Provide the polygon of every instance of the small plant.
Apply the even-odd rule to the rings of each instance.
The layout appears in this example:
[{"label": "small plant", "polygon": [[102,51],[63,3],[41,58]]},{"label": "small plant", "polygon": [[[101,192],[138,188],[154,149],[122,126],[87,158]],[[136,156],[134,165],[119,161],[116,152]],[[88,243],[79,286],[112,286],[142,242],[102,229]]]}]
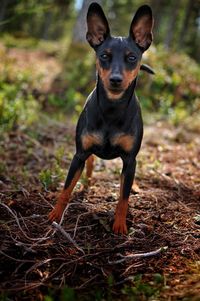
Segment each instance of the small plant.
[{"label": "small plant", "polygon": [[69,287],[64,287],[61,292],[61,296],[60,301],[74,301],[78,299],[76,298],[74,289],[73,289]]},{"label": "small plant", "polygon": [[64,171],[61,169],[59,164],[55,161],[52,168],[43,170],[39,173],[39,179],[43,186],[44,186],[45,190],[56,190],[56,189],[59,185],[61,181],[64,177]]},{"label": "small plant", "polygon": [[149,298],[155,297],[154,301],[158,297],[162,288],[164,284],[163,276],[157,273],[153,275],[153,281],[149,282],[145,282],[140,274],[133,277],[133,285],[128,286],[126,285],[122,290],[123,294],[128,296],[130,301],[146,300],[150,300]]},{"label": "small plant", "polygon": [[5,293],[1,293],[0,296],[0,301],[10,301],[11,299],[7,297],[7,294]]},{"label": "small plant", "polygon": [[193,219],[194,219],[196,224],[200,224],[200,214],[196,214],[198,215],[195,215]]},{"label": "small plant", "polygon": [[64,146],[59,147],[56,151],[55,154],[56,161],[58,165],[61,165],[61,163],[63,159],[64,155],[65,157],[66,151]]},{"label": "small plant", "polygon": [[47,169],[46,170],[42,170],[39,175],[39,179],[40,181],[43,185],[46,191],[47,190],[48,190],[53,183],[51,170]]},{"label": "small plant", "polygon": [[44,299],[44,301],[54,301],[54,299],[50,296],[45,296]]},{"label": "small plant", "polygon": [[0,162],[0,175],[2,175],[6,172],[7,168],[6,163],[4,162]]},{"label": "small plant", "polygon": [[75,291],[71,288],[67,286],[64,286],[59,292],[59,296],[58,298],[58,293],[52,290],[49,290],[49,294],[44,297],[44,301],[53,301],[57,300],[62,301],[76,301],[80,299],[78,298],[77,297]]}]

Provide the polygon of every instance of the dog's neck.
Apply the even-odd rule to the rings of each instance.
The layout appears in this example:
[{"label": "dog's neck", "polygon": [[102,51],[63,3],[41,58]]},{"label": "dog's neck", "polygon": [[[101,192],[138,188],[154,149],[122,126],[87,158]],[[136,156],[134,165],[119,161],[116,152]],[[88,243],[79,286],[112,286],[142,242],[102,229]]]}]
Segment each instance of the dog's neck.
[{"label": "dog's neck", "polygon": [[124,120],[125,117],[128,110],[128,109],[130,102],[134,101],[135,97],[134,96],[134,92],[136,84],[136,79],[132,82],[128,88],[119,99],[109,99],[105,90],[103,86],[103,84],[100,78],[99,78],[97,82],[96,88],[97,98],[97,104],[101,113],[103,119],[106,123],[111,124],[112,124],[119,121],[120,120]]},{"label": "dog's neck", "polygon": [[130,101],[134,94],[134,91],[136,86],[137,78],[130,84],[128,88],[119,98],[115,97],[113,99],[108,97],[106,90],[104,88],[101,78],[98,76],[97,84],[96,87],[98,104],[103,108],[114,107],[119,110],[124,109],[127,107]]}]

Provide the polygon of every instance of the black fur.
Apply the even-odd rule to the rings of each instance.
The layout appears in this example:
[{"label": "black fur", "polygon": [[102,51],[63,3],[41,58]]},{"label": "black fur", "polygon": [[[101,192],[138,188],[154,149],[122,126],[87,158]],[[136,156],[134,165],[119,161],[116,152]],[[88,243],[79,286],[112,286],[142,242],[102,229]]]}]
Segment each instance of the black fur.
[{"label": "black fur", "polygon": [[[106,18],[101,7],[96,3],[92,3],[89,8],[87,17],[88,27],[88,31],[86,36],[89,43],[95,50],[98,63],[99,73],[97,76],[97,83],[95,88],[89,96],[82,112],[79,118],[76,130],[76,152],[72,161],[67,178],[65,183],[64,192],[69,188],[74,178],[77,171],[82,172],[86,161],[92,153],[103,159],[112,159],[120,157],[123,162],[120,202],[121,209],[126,207],[132,184],[134,179],[136,163],[136,157],[139,151],[141,145],[143,133],[143,125],[140,106],[135,93],[137,74],[140,68],[149,72],[153,71],[146,66],[140,67],[140,63],[144,50],[149,47],[152,36],[151,30],[153,25],[151,9],[147,6],[142,6],[137,12],[131,24],[129,36],[125,38],[111,36],[109,26]],[[125,221],[121,222],[120,209],[117,210],[114,227],[115,233],[127,233]],[[89,135],[92,142],[84,144],[83,139]],[[51,219],[53,220],[56,214],[52,214]],[[58,205],[59,209],[55,209],[55,212],[60,210],[58,200]],[[63,198],[60,202],[62,206]]]}]

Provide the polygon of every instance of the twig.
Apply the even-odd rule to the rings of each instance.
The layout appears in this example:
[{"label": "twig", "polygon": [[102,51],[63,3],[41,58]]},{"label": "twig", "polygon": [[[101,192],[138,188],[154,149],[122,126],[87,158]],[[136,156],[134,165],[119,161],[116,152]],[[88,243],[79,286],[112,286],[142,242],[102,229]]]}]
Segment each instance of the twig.
[{"label": "twig", "polygon": [[99,276],[97,273],[96,275],[92,277],[86,281],[78,287],[75,288],[80,289],[81,289],[85,287],[88,283],[92,283],[90,282],[92,281],[98,277]]},{"label": "twig", "polygon": [[[24,231],[21,226],[18,218],[16,214],[5,204],[1,202],[0,201],[0,205],[7,209],[9,212],[14,218],[18,226],[22,233],[25,237],[27,239],[31,241],[34,241],[38,243],[45,240],[48,240],[54,233],[50,235],[50,234],[52,231],[52,229],[48,230],[44,236],[39,238],[32,238],[27,235]],[[24,220],[23,221],[25,224]]]},{"label": "twig", "polygon": [[74,229],[73,240],[75,238],[78,225],[79,220],[82,216],[90,214],[90,212],[85,212],[87,213],[83,213],[79,215],[78,215]]},{"label": "twig", "polygon": [[44,196],[40,193],[38,193],[39,195],[42,199],[44,201],[48,204],[49,207],[53,208],[54,207]]},{"label": "twig", "polygon": [[[85,256],[82,256],[78,258],[76,258],[67,262],[65,261],[67,260],[63,260],[64,262],[57,268],[59,269],[57,269],[50,275],[49,275],[48,279],[52,279],[64,266],[70,265],[74,263],[78,264],[76,263],[80,261],[82,261],[85,257],[86,259],[87,255],[83,255]],[[52,260],[54,260],[53,258]]]},{"label": "twig", "polygon": [[36,261],[34,260],[23,260],[16,258],[13,257],[8,255],[2,251],[0,249],[0,254],[1,254],[6,257],[14,261],[24,263],[33,263]]},{"label": "twig", "polygon": [[123,284],[129,281],[133,281],[133,277],[131,276],[127,276],[129,277],[125,278],[122,280],[115,283],[114,282],[114,286],[122,285]]},{"label": "twig", "polygon": [[57,223],[55,221],[52,223],[52,227],[53,226],[61,232],[74,246],[76,249],[80,251],[85,255],[85,253],[83,249],[78,246],[78,245],[71,237],[61,226],[61,225]]},{"label": "twig", "polygon": [[25,274],[25,278],[26,278],[28,274],[34,270],[38,269],[39,267],[52,261],[53,260],[63,260],[63,258],[49,258],[44,260],[43,260],[39,262],[38,262],[32,266],[30,266],[32,267],[28,269]]},{"label": "twig", "polygon": [[122,258],[123,259],[120,259],[116,261],[108,261],[109,264],[116,264],[121,263],[128,260],[133,259],[144,258],[154,256],[167,250],[168,248],[168,246],[164,246],[166,247],[162,247],[154,251],[149,252],[145,253],[140,253],[132,254],[125,256],[119,253],[118,252],[118,256]]},{"label": "twig", "polygon": [[19,212],[20,218],[18,218],[18,220],[22,220],[22,222],[27,231],[29,230],[26,224],[22,215],[21,216],[21,212],[20,214]]},{"label": "twig", "polygon": [[[3,291],[7,293],[8,292],[15,292],[15,293],[17,292],[26,290],[27,291],[35,288],[40,287],[43,282],[41,281],[39,282],[33,282],[29,284],[24,283],[20,286],[21,285],[17,286],[13,286],[8,288],[7,286],[6,289],[2,289],[1,292],[3,292]],[[4,286],[6,286],[7,283],[10,285],[10,281],[8,282],[4,282]]]},{"label": "twig", "polygon": [[[60,222],[59,221],[59,226],[61,226],[62,222],[63,222],[65,213],[68,209],[69,208],[69,204],[68,203],[62,214]],[[72,204],[71,202],[70,206]]]},{"label": "twig", "polygon": [[135,263],[129,266],[128,267],[123,273],[122,276],[124,276],[133,268],[135,268],[140,267],[144,265],[144,263],[138,262],[139,263]]},{"label": "twig", "polygon": [[28,237],[24,231],[23,230],[21,226],[18,218],[16,214],[5,204],[1,202],[0,201],[0,205],[7,209],[9,212],[14,218],[19,228],[25,237],[28,238]]},{"label": "twig", "polygon": [[70,202],[72,203],[68,203],[65,208],[62,214],[61,219],[59,223],[59,225],[61,225],[64,219],[64,216],[69,207],[73,205],[78,205],[76,203]]}]

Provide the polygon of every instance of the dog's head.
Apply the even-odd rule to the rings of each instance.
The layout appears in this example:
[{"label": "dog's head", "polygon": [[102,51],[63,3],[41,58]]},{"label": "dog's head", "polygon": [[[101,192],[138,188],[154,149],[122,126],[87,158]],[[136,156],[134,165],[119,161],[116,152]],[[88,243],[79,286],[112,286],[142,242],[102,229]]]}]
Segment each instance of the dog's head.
[{"label": "dog's head", "polygon": [[131,23],[128,38],[116,37],[112,37],[110,33],[108,22],[100,5],[96,3],[92,3],[89,7],[87,15],[87,23],[88,29],[86,37],[89,43],[96,53],[97,59],[97,69],[107,94],[108,98],[114,99],[118,99],[122,96],[124,92],[134,80],[137,76],[140,67],[140,63],[143,52],[147,50],[151,44],[152,40],[152,36],[153,20],[151,8],[146,5],[141,6],[137,11]]}]

